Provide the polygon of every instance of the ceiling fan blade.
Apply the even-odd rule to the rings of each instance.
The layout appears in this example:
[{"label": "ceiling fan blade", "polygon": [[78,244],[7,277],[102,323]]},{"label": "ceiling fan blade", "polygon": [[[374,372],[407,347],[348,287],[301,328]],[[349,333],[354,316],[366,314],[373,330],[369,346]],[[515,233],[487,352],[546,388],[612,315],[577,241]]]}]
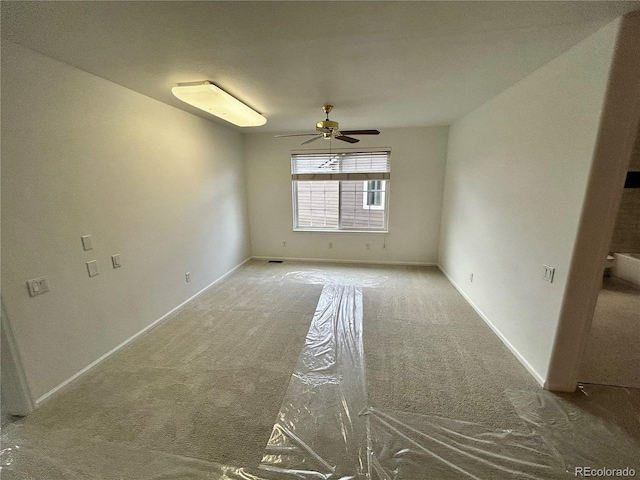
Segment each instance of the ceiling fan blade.
[{"label": "ceiling fan blade", "polygon": [[305,141],[300,145],[304,145],[312,142],[320,138],[322,138],[322,136],[321,134],[316,136],[315,137]]},{"label": "ceiling fan blade", "polygon": [[336,138],[337,140],[341,140],[350,143],[356,143],[360,141],[359,139],[358,139],[343,135],[338,135],[333,138]]},{"label": "ceiling fan blade", "polygon": [[274,138],[292,137],[299,136],[314,136],[318,134],[316,133],[302,133],[300,134],[287,134],[275,135]]},{"label": "ceiling fan blade", "polygon": [[380,134],[380,131],[376,130],[345,130],[340,132],[341,134],[346,135],[376,135]]}]

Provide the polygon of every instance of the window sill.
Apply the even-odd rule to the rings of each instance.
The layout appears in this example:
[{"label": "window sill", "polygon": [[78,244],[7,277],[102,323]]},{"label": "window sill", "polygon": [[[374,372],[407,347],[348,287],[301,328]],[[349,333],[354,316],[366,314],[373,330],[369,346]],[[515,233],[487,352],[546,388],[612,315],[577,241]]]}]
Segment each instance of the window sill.
[{"label": "window sill", "polygon": [[347,233],[372,234],[387,234],[390,232],[387,230],[364,230],[332,229],[295,229],[294,227],[293,232],[296,233],[320,233],[325,234],[330,233],[334,234]]}]

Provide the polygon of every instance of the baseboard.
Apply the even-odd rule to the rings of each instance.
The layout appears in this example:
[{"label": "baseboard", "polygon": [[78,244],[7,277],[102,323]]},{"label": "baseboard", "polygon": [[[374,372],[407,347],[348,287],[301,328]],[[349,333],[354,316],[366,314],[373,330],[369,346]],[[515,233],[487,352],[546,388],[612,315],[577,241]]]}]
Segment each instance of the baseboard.
[{"label": "baseboard", "polygon": [[439,269],[462,296],[498,337],[534,378],[544,389],[549,389],[545,379],[531,366],[525,358],[508,340],[500,331],[459,286],[439,263],[438,266]]},{"label": "baseboard", "polygon": [[73,383],[78,380],[92,369],[114,354],[118,351],[158,325],[196,298],[234,272],[253,258],[249,257],[242,262],[196,293],[162,316],[97,359],[84,368],[43,395],[35,400],[35,405],[38,409],[42,404]]},{"label": "baseboard", "polygon": [[289,257],[267,256],[253,256],[252,259],[261,260],[295,261],[315,263],[330,263],[353,264],[387,265],[426,266],[438,266],[438,263],[426,262],[412,262],[390,261],[359,260],[329,259],[309,258]]}]

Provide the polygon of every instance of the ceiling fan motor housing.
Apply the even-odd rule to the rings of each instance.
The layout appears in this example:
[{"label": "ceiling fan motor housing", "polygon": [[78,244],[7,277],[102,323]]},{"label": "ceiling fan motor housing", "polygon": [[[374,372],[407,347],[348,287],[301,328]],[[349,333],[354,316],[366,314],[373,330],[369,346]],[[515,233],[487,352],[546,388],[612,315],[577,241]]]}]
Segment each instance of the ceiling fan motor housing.
[{"label": "ceiling fan motor housing", "polygon": [[338,122],[333,121],[329,120],[325,120],[316,123],[316,130],[324,132],[331,131],[337,131],[339,126]]},{"label": "ceiling fan motor housing", "polygon": [[353,130],[340,132],[338,122],[329,120],[329,113],[333,109],[333,105],[323,105],[322,110],[326,115],[326,119],[316,123],[316,134],[311,133],[307,134],[276,135],[276,137],[307,136],[311,136],[312,138],[302,143],[303,146],[321,138],[328,139],[335,139],[350,143],[355,143],[359,142],[359,140],[348,135],[376,135],[380,133],[378,130]]}]

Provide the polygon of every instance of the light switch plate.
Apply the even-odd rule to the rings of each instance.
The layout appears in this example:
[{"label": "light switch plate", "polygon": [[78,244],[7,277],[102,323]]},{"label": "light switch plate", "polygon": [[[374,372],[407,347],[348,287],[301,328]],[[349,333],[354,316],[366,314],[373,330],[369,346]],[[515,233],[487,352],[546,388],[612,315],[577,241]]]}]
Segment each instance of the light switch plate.
[{"label": "light switch plate", "polygon": [[91,277],[95,276],[99,274],[98,265],[96,259],[92,261],[86,263],[89,275]]},{"label": "light switch plate", "polygon": [[92,250],[92,242],[91,235],[86,235],[81,237],[83,248],[85,251]]},{"label": "light switch plate", "polygon": [[553,283],[555,268],[547,265],[543,265],[543,279],[549,283]]},{"label": "light switch plate", "polygon": [[46,277],[41,277],[34,279],[27,280],[27,284],[30,296],[36,296],[49,291],[48,281],[47,281]]},{"label": "light switch plate", "polygon": [[111,256],[113,269],[114,268],[117,268],[121,266],[121,261],[120,256],[119,254],[115,254]]}]

